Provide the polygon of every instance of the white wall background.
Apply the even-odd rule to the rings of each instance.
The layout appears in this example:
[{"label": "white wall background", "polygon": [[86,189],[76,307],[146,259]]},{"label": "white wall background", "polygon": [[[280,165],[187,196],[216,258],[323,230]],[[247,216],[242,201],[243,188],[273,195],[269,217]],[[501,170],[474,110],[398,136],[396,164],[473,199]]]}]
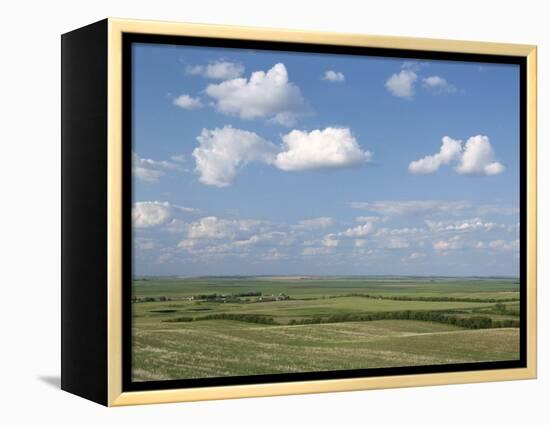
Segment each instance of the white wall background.
[{"label": "white wall background", "polygon": [[[529,422],[535,424],[548,423],[550,383],[548,335],[549,303],[546,285],[550,271],[548,228],[549,196],[545,183],[550,180],[550,170],[546,166],[550,152],[545,142],[549,130],[546,119],[550,102],[546,75],[550,69],[547,51],[550,47],[550,33],[544,1],[418,1],[396,0],[377,2],[345,0],[326,2],[219,0],[185,1],[54,1],[7,1],[1,2],[0,129],[0,257],[1,261],[0,288],[0,421],[7,423],[49,422],[90,424],[131,423],[212,423],[217,420],[227,423],[384,423],[461,424],[484,423],[515,424]],[[389,390],[106,409],[59,390],[60,292],[60,34],[108,16],[332,31],[538,44],[539,53],[539,380],[532,381]]]}]

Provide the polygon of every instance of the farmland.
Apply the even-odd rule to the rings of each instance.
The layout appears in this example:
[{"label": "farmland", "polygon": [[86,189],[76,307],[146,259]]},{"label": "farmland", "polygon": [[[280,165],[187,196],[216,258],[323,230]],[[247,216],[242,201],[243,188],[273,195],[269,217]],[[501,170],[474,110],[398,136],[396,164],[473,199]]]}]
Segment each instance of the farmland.
[{"label": "farmland", "polygon": [[132,308],[132,329],[133,381],[178,379],[401,366],[460,363],[519,359],[519,285],[517,279],[499,278],[339,277],[289,276],[231,277],[173,278],[140,278],[133,281]]}]

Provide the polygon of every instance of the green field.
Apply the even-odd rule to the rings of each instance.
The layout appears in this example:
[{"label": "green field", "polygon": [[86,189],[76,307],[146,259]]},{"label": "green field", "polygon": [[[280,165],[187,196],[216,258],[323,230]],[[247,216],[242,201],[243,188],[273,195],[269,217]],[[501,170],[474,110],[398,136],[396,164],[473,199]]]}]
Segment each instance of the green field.
[{"label": "green field", "polygon": [[519,285],[517,279],[491,278],[338,277],[295,277],[142,278],[134,280],[132,306],[133,312],[133,379],[137,381],[196,378],[348,369],[508,360],[519,359]]}]

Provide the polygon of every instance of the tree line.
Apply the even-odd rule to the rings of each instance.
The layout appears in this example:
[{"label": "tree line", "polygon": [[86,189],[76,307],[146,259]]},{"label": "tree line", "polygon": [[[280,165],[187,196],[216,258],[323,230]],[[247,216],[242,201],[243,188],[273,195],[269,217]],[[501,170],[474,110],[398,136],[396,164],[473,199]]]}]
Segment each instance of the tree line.
[{"label": "tree line", "polygon": [[314,317],[305,319],[291,320],[288,325],[318,324],[325,323],[331,323],[361,321],[392,320],[407,320],[426,321],[447,324],[469,329],[483,329],[492,328],[519,327],[519,321],[515,320],[493,320],[489,317],[483,316],[461,317],[454,314],[448,314],[438,311],[393,311],[391,312],[377,312],[360,314],[346,313],[335,314],[324,317]]},{"label": "tree line", "polygon": [[475,298],[459,297],[437,296],[429,296],[425,297],[419,296],[387,296],[367,294],[357,293],[353,293],[349,294],[328,296],[327,298],[356,297],[361,297],[365,298],[389,300],[402,301],[418,301],[441,302],[468,302],[491,303],[498,303],[519,301],[519,298],[505,298],[501,299],[489,298]]},{"label": "tree line", "polygon": [[[355,313],[342,313],[325,316],[318,316],[302,319],[293,319],[287,325],[305,325],[329,323],[387,320],[409,320],[434,322],[452,325],[468,329],[478,329],[520,327],[519,321],[515,320],[494,320],[489,317],[481,316],[462,317],[443,311],[408,311],[377,312],[357,314]],[[163,320],[165,322],[186,322],[210,320],[232,320],[258,324],[273,325],[284,325],[276,321],[273,316],[264,315],[248,314],[218,313],[195,317],[185,316]]]}]

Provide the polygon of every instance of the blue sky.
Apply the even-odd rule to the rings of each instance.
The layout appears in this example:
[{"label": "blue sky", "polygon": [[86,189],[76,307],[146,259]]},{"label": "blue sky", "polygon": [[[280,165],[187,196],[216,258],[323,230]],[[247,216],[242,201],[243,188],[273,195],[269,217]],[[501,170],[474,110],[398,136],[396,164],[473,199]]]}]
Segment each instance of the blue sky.
[{"label": "blue sky", "polygon": [[133,46],[134,64],[133,99],[134,205],[134,273],[142,275],[313,274],[518,275],[519,265],[519,67],[512,65],[411,60],[348,56],[137,44]]}]

